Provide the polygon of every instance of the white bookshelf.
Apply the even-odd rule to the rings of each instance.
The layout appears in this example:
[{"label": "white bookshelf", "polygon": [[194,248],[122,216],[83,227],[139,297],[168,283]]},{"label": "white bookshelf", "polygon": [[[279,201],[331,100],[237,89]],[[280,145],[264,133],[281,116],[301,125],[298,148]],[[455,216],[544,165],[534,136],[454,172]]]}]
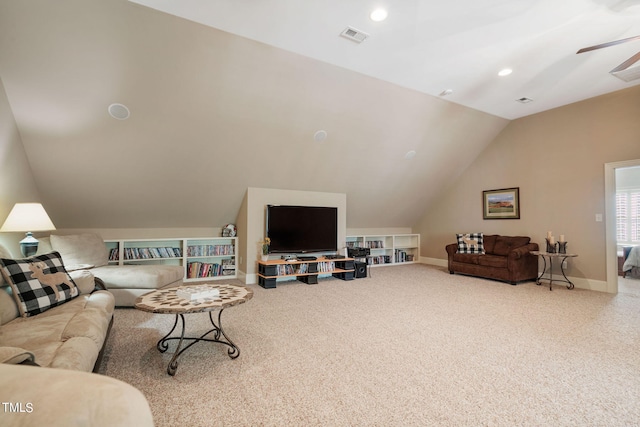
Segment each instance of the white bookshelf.
[{"label": "white bookshelf", "polygon": [[396,234],[394,235],[352,235],[346,237],[346,243],[347,247],[358,247],[370,249],[369,266],[387,265],[401,265],[419,262],[420,256],[420,234]]},{"label": "white bookshelf", "polygon": [[237,252],[237,237],[208,237],[206,238],[138,239],[105,240],[105,244],[109,253],[110,265],[152,264],[179,265],[183,267],[184,273],[184,282],[237,278],[236,256]]}]

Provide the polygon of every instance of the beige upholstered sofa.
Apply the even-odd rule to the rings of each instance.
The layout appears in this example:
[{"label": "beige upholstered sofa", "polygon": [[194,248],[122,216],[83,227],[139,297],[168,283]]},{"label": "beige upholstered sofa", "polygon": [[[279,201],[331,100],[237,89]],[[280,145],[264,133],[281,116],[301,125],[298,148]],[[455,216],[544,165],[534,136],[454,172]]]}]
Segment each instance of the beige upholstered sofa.
[{"label": "beige upholstered sofa", "polygon": [[[68,271],[77,290],[68,293],[73,297],[50,307],[38,306],[39,313],[25,312],[25,307],[32,309],[22,298],[14,299],[14,289],[5,280],[4,275],[0,273],[0,403],[0,424],[10,426],[61,426],[80,425],[103,426],[153,426],[153,420],[146,398],[136,389],[120,381],[90,372],[98,369],[106,340],[113,322],[114,298],[110,292],[96,289],[96,282],[89,270]],[[12,255],[0,245],[1,266],[4,274]],[[26,269],[26,278],[32,280],[34,276]],[[66,292],[60,284],[56,295]],[[45,298],[53,300],[52,289]],[[19,262],[27,266],[32,263]]]},{"label": "beige upholstered sofa", "polygon": [[48,237],[39,238],[40,244],[38,250],[38,254],[54,251],[59,252],[66,266],[83,265],[96,277],[103,281],[107,289],[114,295],[116,306],[133,306],[137,297],[152,290],[168,286],[181,286],[184,275],[183,266],[150,264],[140,265],[108,265],[108,251],[102,238],[98,234],[88,233],[73,235],[52,235]]},{"label": "beige upholstered sofa", "polygon": [[0,425],[4,426],[39,427],[43,426],[56,427],[80,426],[103,427],[153,427],[153,417],[147,401],[141,392],[132,386],[110,377],[91,373],[20,365],[0,364],[0,401],[4,403],[0,410]]},{"label": "beige upholstered sofa", "polygon": [[[95,284],[93,275],[85,270],[68,272],[79,289],[79,295],[64,304],[53,307],[41,313],[27,317],[21,317],[19,307],[14,298],[12,290],[4,280],[0,278],[0,362],[17,358],[30,359],[40,366],[92,372],[96,366],[113,320],[114,298],[108,291],[100,290],[94,292]],[[6,252],[0,246],[0,258],[10,258]]]}]

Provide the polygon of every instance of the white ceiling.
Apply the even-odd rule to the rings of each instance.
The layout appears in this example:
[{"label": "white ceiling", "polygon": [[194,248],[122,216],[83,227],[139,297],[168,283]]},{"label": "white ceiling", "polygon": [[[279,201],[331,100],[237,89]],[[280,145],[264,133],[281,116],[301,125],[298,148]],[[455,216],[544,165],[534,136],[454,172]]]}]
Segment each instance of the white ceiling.
[{"label": "white ceiling", "polygon": [[[241,1],[219,0],[130,0],[136,3],[238,35],[435,96],[448,89],[454,90],[446,100],[505,118],[513,119],[636,85],[640,80],[627,83],[609,74],[610,70],[640,51],[640,40],[577,55],[577,49],[614,40],[640,35],[640,0],[347,0],[302,1],[298,0],[251,0]],[[366,32],[371,36],[360,45],[338,35],[348,26]],[[378,6],[386,7],[389,15],[385,21],[377,23],[369,19],[369,13]],[[508,77],[498,77],[498,71],[507,67],[514,71]],[[532,103],[522,104],[516,100],[525,97],[532,99]]]}]

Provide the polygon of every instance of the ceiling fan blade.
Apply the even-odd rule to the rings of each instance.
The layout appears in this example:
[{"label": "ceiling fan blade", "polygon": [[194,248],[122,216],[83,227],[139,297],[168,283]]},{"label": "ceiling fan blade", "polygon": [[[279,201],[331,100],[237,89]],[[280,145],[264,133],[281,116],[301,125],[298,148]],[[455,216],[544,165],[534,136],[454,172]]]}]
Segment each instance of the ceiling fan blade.
[{"label": "ceiling fan blade", "polygon": [[638,52],[630,58],[610,71],[610,73],[613,73],[621,71],[626,69],[632,65],[640,60],[640,52]]},{"label": "ceiling fan blade", "polygon": [[636,36],[609,42],[583,48],[577,51],[577,55],[578,54],[595,50],[612,46],[635,40],[640,40],[640,35]]}]

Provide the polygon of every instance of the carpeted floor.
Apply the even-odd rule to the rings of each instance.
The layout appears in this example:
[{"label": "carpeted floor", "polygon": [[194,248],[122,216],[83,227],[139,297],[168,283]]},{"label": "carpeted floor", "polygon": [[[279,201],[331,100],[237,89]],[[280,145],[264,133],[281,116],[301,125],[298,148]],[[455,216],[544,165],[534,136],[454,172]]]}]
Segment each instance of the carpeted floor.
[{"label": "carpeted floor", "polygon": [[[351,281],[326,279],[315,285],[287,281],[268,291],[252,284],[253,300],[223,312],[223,327],[241,350],[239,359],[230,360],[221,344],[197,343],[183,355],[175,378],[165,374],[171,354],[159,354],[154,345],[173,325],[173,316],[147,313],[132,309],[117,309],[101,372],[134,385],[147,395],[157,426],[515,426],[615,426],[636,425],[640,419],[640,294],[625,291],[615,295],[557,286],[551,291],[532,282],[516,285],[450,274],[439,268],[418,264],[372,269],[373,277]],[[191,330],[205,332],[208,319],[206,314],[192,314],[186,319]]]}]

